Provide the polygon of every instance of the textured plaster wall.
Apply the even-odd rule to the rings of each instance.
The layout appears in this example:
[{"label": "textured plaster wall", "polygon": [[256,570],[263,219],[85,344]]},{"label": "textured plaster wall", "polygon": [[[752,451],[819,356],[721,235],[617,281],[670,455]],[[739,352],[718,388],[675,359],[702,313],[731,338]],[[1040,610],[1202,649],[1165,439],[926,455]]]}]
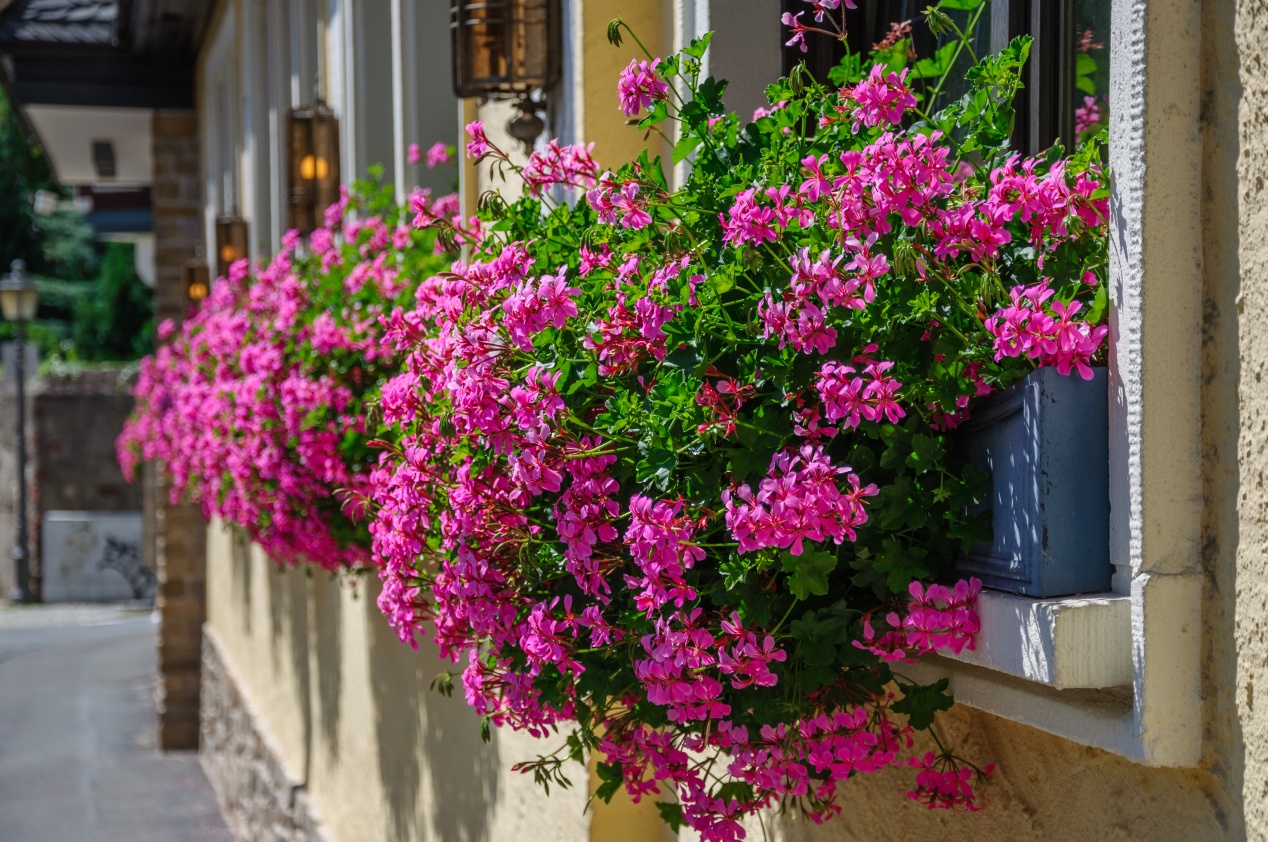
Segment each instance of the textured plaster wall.
[{"label": "textured plaster wall", "polygon": [[1245,325],[1239,341],[1241,438],[1238,454],[1241,485],[1238,500],[1238,528],[1235,636],[1237,647],[1236,698],[1237,716],[1245,749],[1245,775],[1241,793],[1245,806],[1245,821],[1249,838],[1268,838],[1268,601],[1268,404],[1268,335],[1263,326],[1263,314],[1268,306],[1268,175],[1268,45],[1268,1],[1245,0],[1239,4],[1236,26],[1236,45],[1241,57],[1241,153],[1236,167],[1239,181],[1241,294],[1235,307]]},{"label": "textured plaster wall", "polygon": [[[607,808],[597,816],[585,813],[586,770],[572,769],[573,788],[544,797],[530,776],[511,771],[511,764],[553,750],[561,740],[538,742],[523,734],[495,732],[490,744],[481,742],[479,720],[458,693],[450,700],[428,690],[435,675],[453,666],[440,662],[429,640],[416,652],[399,642],[376,607],[377,579],[365,576],[352,587],[323,574],[279,569],[227,527],[217,525],[208,530],[209,627],[256,716],[255,726],[275,748],[295,786],[303,787],[331,837],[339,842],[438,840],[461,842],[496,842],[513,839],[587,840],[592,820],[615,831],[601,837],[612,842],[658,839],[660,829],[637,811]],[[658,835],[649,837],[641,831],[650,828]]]},{"label": "textured plaster wall", "polygon": [[240,680],[244,693],[267,721],[264,725],[291,775],[301,781],[308,764],[308,748],[312,725],[308,714],[309,676],[307,577],[303,570],[285,570],[269,564],[262,554],[238,531],[215,523],[207,529],[207,624],[215,631],[223,656]]}]

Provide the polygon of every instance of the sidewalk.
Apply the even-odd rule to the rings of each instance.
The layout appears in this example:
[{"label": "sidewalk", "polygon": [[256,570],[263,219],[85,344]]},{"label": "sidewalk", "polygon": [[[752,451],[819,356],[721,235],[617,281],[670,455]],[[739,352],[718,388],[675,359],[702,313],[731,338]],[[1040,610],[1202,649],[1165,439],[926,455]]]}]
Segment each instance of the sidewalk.
[{"label": "sidewalk", "polygon": [[154,626],[147,611],[121,606],[38,606],[0,609],[0,842],[233,842],[215,804],[213,794],[194,753],[160,755],[155,748],[154,682],[155,658]]}]

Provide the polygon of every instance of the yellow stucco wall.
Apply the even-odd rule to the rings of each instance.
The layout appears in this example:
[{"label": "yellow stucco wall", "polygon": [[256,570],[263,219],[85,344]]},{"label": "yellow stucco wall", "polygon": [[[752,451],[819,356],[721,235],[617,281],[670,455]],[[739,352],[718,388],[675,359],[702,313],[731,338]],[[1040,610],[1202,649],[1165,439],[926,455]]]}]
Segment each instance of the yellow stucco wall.
[{"label": "yellow stucco wall", "polygon": [[621,17],[655,57],[663,57],[673,49],[673,0],[586,0],[575,5],[581,17],[583,71],[581,75],[581,85],[584,101],[582,137],[588,142],[595,142],[595,158],[602,166],[614,169],[637,156],[645,148],[665,157],[668,170],[668,145],[654,135],[646,142],[642,132],[627,124],[628,118],[618,108],[617,81],[619,73],[633,59],[643,60],[645,56],[627,32],[621,47],[614,47],[607,40],[607,25],[616,18]]},{"label": "yellow stucco wall", "polygon": [[459,688],[453,699],[428,690],[435,675],[453,666],[440,661],[429,641],[416,653],[398,640],[376,608],[377,578],[365,576],[352,587],[323,574],[281,569],[220,524],[208,530],[208,624],[258,718],[255,724],[278,749],[292,779],[305,787],[327,828],[337,842],[382,842],[386,840],[588,840],[591,815],[586,813],[585,769],[574,770],[575,787],[544,797],[530,776],[510,771],[511,765],[554,749],[563,739],[539,742],[523,734],[495,730],[491,743],[481,741],[479,718],[467,706]]}]

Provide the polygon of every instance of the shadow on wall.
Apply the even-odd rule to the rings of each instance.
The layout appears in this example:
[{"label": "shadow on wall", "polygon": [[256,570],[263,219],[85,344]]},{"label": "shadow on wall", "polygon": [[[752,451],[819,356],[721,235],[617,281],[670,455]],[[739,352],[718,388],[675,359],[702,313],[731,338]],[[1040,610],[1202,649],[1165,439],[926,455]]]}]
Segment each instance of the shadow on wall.
[{"label": "shadow on wall", "polygon": [[[313,741],[308,603],[309,599],[308,578],[301,575],[291,575],[293,571],[280,568],[264,557],[258,548],[252,548],[263,560],[265,574],[268,578],[268,591],[272,658],[275,669],[280,668],[283,656],[289,658],[296,684],[295,707],[302,717],[303,768],[293,770],[303,782],[309,779],[308,758]],[[289,652],[284,651],[289,644]]]},{"label": "shadow on wall", "polygon": [[343,659],[341,654],[342,624],[342,585],[328,574],[313,574],[310,590],[313,594],[313,633],[316,637],[314,652],[323,654],[334,653],[334,657],[322,657],[317,672],[317,693],[322,741],[332,760],[337,762],[339,757]]},{"label": "shadow on wall", "polygon": [[[487,745],[481,740],[479,720],[456,689],[455,698],[446,698],[428,688],[436,675],[453,666],[440,662],[430,641],[425,641],[417,653],[399,641],[376,606],[377,587],[371,587],[363,601],[371,631],[370,675],[375,703],[380,775],[392,814],[394,840],[435,838],[451,842],[483,842],[490,839],[490,815],[498,800],[498,774],[501,762],[496,733]],[[426,801],[420,805],[423,764],[428,768]],[[428,820],[431,828],[418,826]]]},{"label": "shadow on wall", "polygon": [[242,605],[242,610],[235,613],[240,617],[244,633],[249,637],[251,633],[252,623],[252,586],[251,545],[245,531],[222,523],[220,528],[228,532],[231,549],[231,560],[233,572],[233,580],[237,586],[236,600]]}]

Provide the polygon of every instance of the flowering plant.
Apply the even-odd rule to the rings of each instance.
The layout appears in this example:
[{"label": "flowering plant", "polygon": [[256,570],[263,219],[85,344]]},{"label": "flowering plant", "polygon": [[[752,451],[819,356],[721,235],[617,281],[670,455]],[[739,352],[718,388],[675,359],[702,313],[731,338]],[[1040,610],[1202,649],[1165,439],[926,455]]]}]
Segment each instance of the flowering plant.
[{"label": "flowering plant", "polygon": [[[384,310],[409,299],[416,280],[445,265],[435,232],[414,228],[404,208],[393,204],[390,190],[367,180],[327,210],[324,223],[303,245],[297,231],[288,232],[276,257],[265,267],[238,260],[179,329],[170,320],[160,327],[161,348],[143,361],[134,391],[138,406],[118,440],[119,460],[130,478],[141,460],[161,460],[170,475],[172,498],[198,500],[208,518],[213,515],[243,527],[278,563],[312,563],[331,570],[367,565],[369,540],[360,506],[375,453],[368,447],[376,429],[368,400],[399,361],[381,340],[380,317]],[[428,191],[416,191],[413,201],[440,216],[457,212],[453,195],[432,201]]]},{"label": "flowering plant", "polygon": [[[1024,38],[973,66],[959,100],[937,100],[956,62],[913,64],[899,29],[871,66],[848,56],[827,88],[800,70],[768,89],[770,103],[747,124],[723,109],[724,82],[700,77],[707,36],[669,58],[632,62],[618,81],[620,107],[647,131],[674,137],[673,162],[692,161],[677,188],[648,152],[616,170],[600,171],[588,148],[549,143],[520,167],[471,123],[467,154],[519,170],[529,189],[514,205],[488,196],[481,230],[419,216],[470,242],[469,256],[421,285],[415,306],[392,313],[387,338],[407,366],[383,388],[384,421],[398,432],[372,475],[374,551],[384,585],[379,604],[403,639],[415,645],[428,621],[443,655],[463,663],[465,697],[489,722],[544,735],[563,724],[575,729],[561,750],[520,767],[547,783],[566,783],[562,764],[596,750],[603,799],[624,786],[636,799],[668,786],[677,798],[659,804],[667,821],[692,825],[707,839],[742,839],[741,817],[778,802],[797,802],[817,821],[839,812],[839,787],[849,776],[906,763],[920,770],[911,796],[931,806],[975,810],[971,767],[948,750],[904,760],[913,736],[950,704],[945,682],[925,687],[903,676],[900,665],[932,651],[972,647],[978,582],[922,587],[916,580],[946,576],[956,555],[988,531],[983,517],[967,514],[983,496],[987,478],[955,455],[946,435],[969,416],[972,399],[1011,384],[1038,365],[1088,377],[1104,340],[1107,191],[1096,138],[1068,158],[1060,148],[1026,160],[1008,149],[1014,97],[1030,43]],[[815,26],[791,16],[794,43],[819,30],[844,37],[838,2],[814,1]],[[962,27],[938,7],[929,16],[958,50],[969,45]],[[977,20],[980,1],[943,2]],[[617,44],[630,31],[618,19],[608,33]]]}]

